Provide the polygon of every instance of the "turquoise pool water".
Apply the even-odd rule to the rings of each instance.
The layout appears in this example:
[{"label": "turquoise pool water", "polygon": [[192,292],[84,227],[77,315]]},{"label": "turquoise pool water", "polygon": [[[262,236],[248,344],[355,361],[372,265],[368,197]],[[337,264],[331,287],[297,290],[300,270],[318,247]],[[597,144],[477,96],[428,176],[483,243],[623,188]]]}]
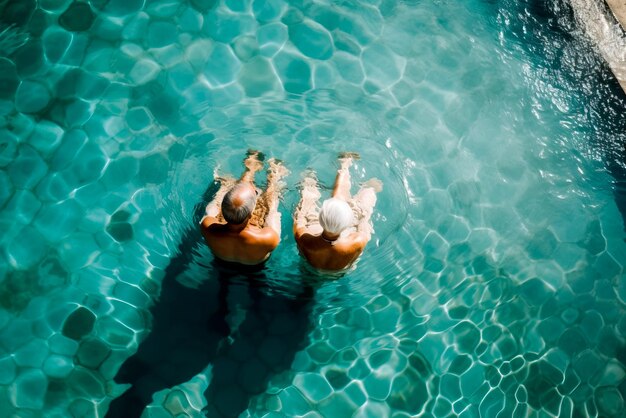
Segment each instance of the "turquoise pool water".
[{"label": "turquoise pool water", "polygon": [[[622,195],[624,126],[622,92],[577,27],[563,2],[466,1],[98,0],[12,0],[0,2],[0,107],[0,417],[75,416],[132,416],[147,404],[146,416],[212,416],[401,417],[624,416],[626,389],[626,252]],[[248,147],[283,160],[291,172],[282,206],[283,237],[264,273],[243,276],[217,268],[195,230],[194,215],[211,194],[213,173],[238,175]],[[376,176],[384,182],[373,221],[376,233],[355,270],[334,281],[319,280],[302,269],[290,230],[303,170],[314,169],[325,188],[332,186],[337,152],[355,150],[363,156],[352,172],[356,183]]]}]

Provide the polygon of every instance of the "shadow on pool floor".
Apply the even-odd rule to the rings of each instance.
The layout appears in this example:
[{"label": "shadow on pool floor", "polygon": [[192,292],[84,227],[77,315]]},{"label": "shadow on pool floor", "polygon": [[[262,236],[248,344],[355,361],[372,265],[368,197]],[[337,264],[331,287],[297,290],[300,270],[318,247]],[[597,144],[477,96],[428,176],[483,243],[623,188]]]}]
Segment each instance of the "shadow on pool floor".
[{"label": "shadow on pool floor", "polygon": [[[176,278],[193,264],[198,245],[203,245],[198,230],[190,228],[183,235],[177,254],[166,268],[160,298],[152,310],[153,328],[134,355],[125,361],[115,378],[116,383],[128,383],[132,385],[124,394],[113,400],[107,413],[108,417],[139,417],[156,392],[186,382],[212,364],[212,378],[205,393],[210,416],[237,416],[246,409],[251,398],[263,392],[272,376],[290,368],[296,353],[306,345],[307,336],[312,327],[311,312],[314,305],[315,288],[304,283],[295,296],[273,291],[267,284],[264,270],[241,272],[215,262],[208,266],[208,275],[197,290],[183,285]],[[229,304],[245,309],[245,317],[235,331],[228,326]],[[200,204],[194,217],[194,225],[204,209]]]}]

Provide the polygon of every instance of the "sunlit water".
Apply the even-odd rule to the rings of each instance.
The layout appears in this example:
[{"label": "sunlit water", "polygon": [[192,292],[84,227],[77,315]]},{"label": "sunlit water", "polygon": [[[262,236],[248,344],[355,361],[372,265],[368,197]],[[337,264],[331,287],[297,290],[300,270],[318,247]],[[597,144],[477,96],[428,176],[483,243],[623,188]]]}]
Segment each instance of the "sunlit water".
[{"label": "sunlit water", "polygon": [[[16,24],[0,42],[0,209],[0,416],[104,416],[131,416],[149,402],[148,416],[369,416],[502,416],[624,416],[626,304],[624,224],[618,207],[623,206],[622,169],[624,136],[623,93],[573,21],[570,9],[560,2],[418,1],[252,1],[166,0],[18,1],[0,2],[3,25]],[[196,231],[197,213],[211,196],[213,174],[240,176],[245,153],[250,147],[282,160],[291,172],[282,204],[282,241],[262,274],[242,275],[220,271]],[[352,170],[354,185],[376,176],[384,183],[373,219],[375,233],[356,269],[337,280],[323,280],[302,267],[290,230],[303,172],[314,169],[327,196],[335,175],[337,153],[348,150],[362,154]],[[126,381],[136,384],[121,397]]]}]

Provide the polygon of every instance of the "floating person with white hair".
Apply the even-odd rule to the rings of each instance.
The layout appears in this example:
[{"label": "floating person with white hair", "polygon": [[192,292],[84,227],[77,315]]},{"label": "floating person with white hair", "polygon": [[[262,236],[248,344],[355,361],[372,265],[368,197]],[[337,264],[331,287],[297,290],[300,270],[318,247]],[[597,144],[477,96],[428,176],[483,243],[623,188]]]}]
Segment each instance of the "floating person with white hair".
[{"label": "floating person with white hair", "polygon": [[278,211],[278,202],[283,185],[281,179],[289,172],[278,160],[270,159],[266,190],[260,195],[254,184],[255,173],[263,168],[263,162],[259,159],[260,153],[256,151],[250,151],[244,162],[246,169],[239,181],[229,178],[217,178],[222,184],[213,200],[206,206],[206,213],[200,223],[201,231],[207,244],[217,259],[226,262],[248,265],[262,265],[269,257],[271,253],[279,244],[281,231],[281,215]]},{"label": "floating person with white hair", "polygon": [[296,210],[294,218],[294,236],[301,254],[314,268],[323,271],[336,272],[349,268],[358,259],[371,237],[373,230],[370,220],[376,201],[376,193],[382,190],[382,183],[376,179],[372,179],[365,183],[353,198],[350,194],[351,182],[349,168],[358,154],[354,153],[344,153],[339,156],[340,167],[337,174],[331,198],[324,201],[320,210],[317,203],[321,195],[315,178],[309,175],[304,179],[301,199]]}]

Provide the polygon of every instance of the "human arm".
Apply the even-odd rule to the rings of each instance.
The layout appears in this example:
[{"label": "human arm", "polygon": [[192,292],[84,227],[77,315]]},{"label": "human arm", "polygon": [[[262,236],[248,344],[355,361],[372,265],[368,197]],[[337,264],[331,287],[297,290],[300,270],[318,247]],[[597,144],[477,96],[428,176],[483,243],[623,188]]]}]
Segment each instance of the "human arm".
[{"label": "human arm", "polygon": [[279,245],[280,241],[280,235],[273,228],[268,226],[263,228],[262,232],[264,233],[264,237],[262,241],[268,253],[272,251]]},{"label": "human arm", "polygon": [[356,228],[359,235],[367,242],[371,239],[371,236],[373,231],[373,227],[370,221],[372,210],[369,214],[365,214],[358,223]]},{"label": "human arm", "polygon": [[332,197],[340,199],[347,201],[351,198],[350,193],[351,183],[351,179],[350,174],[348,168],[350,164],[342,163],[342,167],[337,171],[337,173],[332,193]]},{"label": "human arm", "polygon": [[280,239],[281,231],[281,213],[278,211],[279,199],[285,186],[284,182],[282,180],[288,173],[288,171],[280,161],[273,158],[269,162],[269,167],[267,181],[267,187],[263,196],[266,198],[267,205],[266,206],[268,211],[265,217],[265,226],[266,226],[274,230]]},{"label": "human arm", "polygon": [[295,236],[298,237],[303,234],[306,230],[306,217],[303,209],[302,200],[296,208],[294,215],[293,231]]},{"label": "human arm", "polygon": [[309,227],[318,221],[318,208],[317,203],[321,195],[315,177],[306,177],[303,182],[303,186],[301,194],[301,199],[294,214],[294,233],[298,239],[298,237],[309,231]]},{"label": "human arm", "polygon": [[371,221],[372,212],[377,200],[376,193],[382,189],[382,183],[376,179],[371,179],[357,194],[354,199],[360,215],[356,228],[358,233],[365,239],[365,242],[369,241],[373,232],[373,227]]},{"label": "human arm", "polygon": [[281,232],[281,214],[278,210],[278,199],[276,196],[270,203],[269,211],[266,217],[265,226],[271,228],[280,238]]},{"label": "human arm", "polygon": [[219,218],[221,210],[221,205],[224,197],[233,185],[234,180],[224,179],[218,179],[221,183],[220,187],[213,199],[206,207],[204,216],[199,223],[208,227],[210,224],[219,222]]}]

